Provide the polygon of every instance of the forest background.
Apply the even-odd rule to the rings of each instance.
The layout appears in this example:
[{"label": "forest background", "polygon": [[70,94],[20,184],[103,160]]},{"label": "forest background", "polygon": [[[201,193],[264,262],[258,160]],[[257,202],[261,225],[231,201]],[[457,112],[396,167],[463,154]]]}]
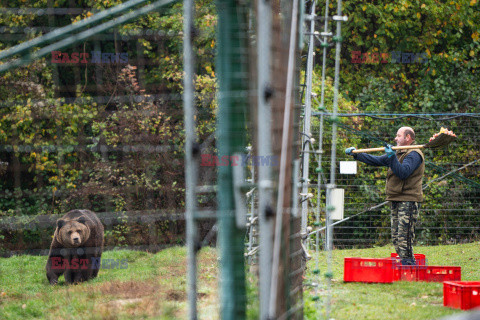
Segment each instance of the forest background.
[{"label": "forest background", "polygon": [[[0,75],[0,86],[0,249],[6,256],[13,250],[48,249],[52,225],[33,223],[38,216],[57,216],[75,208],[86,208],[100,213],[113,212],[117,222],[107,226],[107,246],[134,246],[154,242],[159,245],[184,243],[184,174],[182,88],[182,4],[178,2],[163,9],[62,51],[62,58],[56,53]],[[477,114],[477,117],[459,117],[450,122],[462,142],[455,145],[455,150],[429,154],[433,168],[429,179],[439,178],[443,172],[433,164],[443,163],[447,171],[480,158],[479,144],[480,78],[480,6],[476,1],[387,1],[343,1],[343,12],[350,19],[342,26],[342,36],[339,113]],[[123,1],[11,0],[0,11],[0,51],[83,19]],[[450,210],[433,220],[420,238],[429,243],[447,243],[453,239],[467,241],[478,239],[479,214],[479,164],[430,186],[427,200],[434,216],[449,198],[461,211]],[[216,19],[215,2],[211,0],[196,1],[195,35],[197,128],[200,142],[214,141],[216,119],[215,36]],[[343,151],[346,147],[391,139],[399,125],[409,121],[421,128],[419,138],[424,140],[439,130],[439,122],[430,117],[381,121],[361,116],[347,117],[340,132],[337,148],[339,158],[345,157]],[[371,170],[363,170],[353,180],[361,197],[352,196],[346,203],[351,210],[367,203],[379,203],[385,175]],[[335,49],[328,49],[326,104],[323,112],[332,110],[332,84]],[[155,220],[153,231],[146,232],[141,219],[131,220],[131,213],[160,213],[165,218]],[[350,239],[372,236],[377,243],[386,239],[366,227],[362,235],[362,220],[357,222],[358,229],[341,236]],[[314,90],[320,95],[322,47],[317,45]],[[111,55],[99,63],[92,62],[94,52],[117,54],[123,58],[115,60]],[[368,221],[368,226],[389,224],[384,215]],[[206,206],[215,202],[214,197],[204,196],[198,200]],[[71,58],[82,53],[90,55],[85,63]],[[324,3],[317,3],[318,16],[323,14]],[[209,146],[201,152],[213,154],[216,150]],[[444,229],[445,224],[458,225],[458,229]],[[467,222],[462,212],[470,212]],[[253,44],[256,35],[248,34]],[[330,12],[337,9],[330,3]]]}]

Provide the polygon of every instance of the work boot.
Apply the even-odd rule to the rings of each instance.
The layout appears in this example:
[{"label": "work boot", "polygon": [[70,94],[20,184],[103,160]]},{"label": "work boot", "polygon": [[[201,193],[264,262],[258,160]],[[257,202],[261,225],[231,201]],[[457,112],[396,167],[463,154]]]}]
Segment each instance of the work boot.
[{"label": "work boot", "polygon": [[409,258],[407,259],[403,259],[401,260],[401,264],[404,266],[412,266],[416,265],[416,263],[415,259]]}]

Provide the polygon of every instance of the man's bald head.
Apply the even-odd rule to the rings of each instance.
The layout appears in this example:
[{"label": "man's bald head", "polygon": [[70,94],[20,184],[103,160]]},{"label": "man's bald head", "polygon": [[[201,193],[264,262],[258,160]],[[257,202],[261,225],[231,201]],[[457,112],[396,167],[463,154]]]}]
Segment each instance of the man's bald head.
[{"label": "man's bald head", "polygon": [[394,140],[397,144],[397,146],[403,146],[412,144],[415,139],[415,135],[414,130],[410,127],[400,127],[402,128],[398,129],[397,134]]},{"label": "man's bald head", "polygon": [[410,135],[411,139],[414,140],[415,140],[415,134],[413,128],[409,127],[403,127],[399,129],[403,130],[404,135],[407,136],[405,135]]}]

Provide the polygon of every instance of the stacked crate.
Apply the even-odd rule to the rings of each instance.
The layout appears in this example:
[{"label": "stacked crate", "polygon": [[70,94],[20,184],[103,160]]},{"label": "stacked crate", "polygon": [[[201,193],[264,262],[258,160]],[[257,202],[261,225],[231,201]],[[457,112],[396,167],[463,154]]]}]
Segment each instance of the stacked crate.
[{"label": "stacked crate", "polygon": [[405,266],[400,263],[400,260],[396,254],[392,254],[390,258],[345,258],[344,271],[344,282],[366,282],[389,283],[396,281],[423,281],[432,282],[455,281],[461,280],[461,267],[451,266],[426,266],[426,256],[422,254],[414,254],[418,264],[414,266]]},{"label": "stacked crate", "polygon": [[344,271],[344,282],[351,282],[380,283],[392,283],[396,281],[413,281],[444,282],[444,306],[458,309],[467,310],[480,306],[480,282],[468,281],[461,281],[461,267],[453,266],[428,266],[426,263],[426,257],[422,254],[415,254],[417,265],[411,266],[406,266],[402,265],[397,254],[392,253],[390,258],[359,258],[353,257],[345,258]]}]

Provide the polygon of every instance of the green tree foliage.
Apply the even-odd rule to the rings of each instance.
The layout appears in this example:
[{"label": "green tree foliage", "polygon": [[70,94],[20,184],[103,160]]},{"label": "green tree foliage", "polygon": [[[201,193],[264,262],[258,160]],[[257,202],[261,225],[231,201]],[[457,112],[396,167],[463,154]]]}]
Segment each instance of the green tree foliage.
[{"label": "green tree foliage", "polygon": [[[70,55],[75,52],[89,54],[87,63],[55,63],[52,55],[2,74],[0,78],[0,157],[2,178],[0,182],[0,216],[15,216],[63,213],[74,208],[85,207],[96,211],[159,210],[178,213],[184,211],[183,121],[182,98],[182,64],[183,10],[181,2],[177,2],[140,18],[133,22],[95,36],[61,52]],[[0,51],[61,27],[74,23],[126,1],[113,0],[95,1],[44,0],[40,1],[14,0],[8,2],[7,9],[0,13]],[[198,133],[200,140],[205,140],[213,134],[215,121],[215,78],[214,61],[216,17],[213,0],[195,1],[196,9],[194,40],[196,67],[196,94]],[[1,238],[20,247],[50,240],[28,234],[28,229],[16,234],[6,232]],[[92,50],[111,53],[127,53],[128,63],[92,63]],[[130,233],[145,233],[138,227],[107,230],[117,240],[107,239],[109,245],[124,244]],[[47,8],[61,10],[56,13],[35,10]],[[165,222],[160,228],[172,229]]]},{"label": "green tree foliage", "polygon": [[[434,0],[416,1],[403,0],[399,2],[379,1],[343,1],[343,12],[350,19],[341,26],[344,39],[342,50],[342,91],[346,92],[351,100],[360,102],[359,108],[364,111],[439,112],[471,112],[475,107],[478,112],[478,104],[480,100],[480,90],[474,84],[479,80],[480,30],[480,7],[476,0],[439,2]],[[362,63],[352,63],[354,55],[359,57]],[[319,12],[323,12],[324,4],[320,3]],[[330,4],[331,11],[335,5]]]}]

